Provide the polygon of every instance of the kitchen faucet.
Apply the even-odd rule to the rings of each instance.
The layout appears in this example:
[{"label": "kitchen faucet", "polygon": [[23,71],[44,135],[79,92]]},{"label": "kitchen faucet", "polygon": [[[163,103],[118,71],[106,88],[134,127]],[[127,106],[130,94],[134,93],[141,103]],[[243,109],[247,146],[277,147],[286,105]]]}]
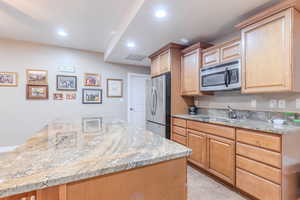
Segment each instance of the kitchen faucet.
[{"label": "kitchen faucet", "polygon": [[227,106],[228,110],[228,118],[233,119],[237,119],[237,114],[235,110],[233,110],[229,105]]}]

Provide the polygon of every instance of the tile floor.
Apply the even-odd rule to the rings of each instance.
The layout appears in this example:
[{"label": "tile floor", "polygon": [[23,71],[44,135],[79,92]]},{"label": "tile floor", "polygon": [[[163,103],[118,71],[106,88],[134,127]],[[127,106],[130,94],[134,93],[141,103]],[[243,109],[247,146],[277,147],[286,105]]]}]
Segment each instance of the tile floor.
[{"label": "tile floor", "polygon": [[188,169],[188,200],[247,200],[247,199],[232,191],[223,185],[208,177],[200,172],[189,166]]}]

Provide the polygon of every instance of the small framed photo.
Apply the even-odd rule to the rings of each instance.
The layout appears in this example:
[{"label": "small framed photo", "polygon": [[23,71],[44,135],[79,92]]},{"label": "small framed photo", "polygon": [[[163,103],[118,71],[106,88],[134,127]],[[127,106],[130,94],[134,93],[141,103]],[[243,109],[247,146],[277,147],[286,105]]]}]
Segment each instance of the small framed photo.
[{"label": "small framed photo", "polygon": [[102,118],[100,117],[86,117],[88,118],[83,118],[82,121],[82,129],[84,133],[97,133],[102,131]]},{"label": "small framed photo", "polygon": [[0,72],[0,88],[1,86],[4,87],[16,87],[18,84],[18,73],[14,72]]},{"label": "small framed photo", "polygon": [[48,71],[46,70],[38,70],[28,69],[26,70],[27,78],[27,84],[30,85],[47,85],[48,83]]},{"label": "small framed photo", "polygon": [[121,79],[107,79],[107,97],[115,98],[119,98],[123,97],[123,80]]},{"label": "small framed photo", "polygon": [[102,90],[100,89],[83,89],[82,94],[82,103],[85,104],[102,104]]},{"label": "small framed photo", "polygon": [[71,76],[61,75],[57,75],[56,78],[57,86],[57,90],[66,91],[77,91],[77,76]]},{"label": "small framed photo", "polygon": [[27,99],[30,100],[47,100],[48,98],[48,86],[46,85],[27,85]]},{"label": "small framed photo", "polygon": [[77,95],[75,94],[77,93],[67,93],[66,96],[66,100],[76,100]]},{"label": "small framed photo", "polygon": [[91,73],[85,73],[84,76],[84,85],[86,86],[90,86],[97,87],[101,86],[100,82],[101,78],[100,80],[100,76],[99,74]]},{"label": "small framed photo", "polygon": [[53,95],[53,99],[56,100],[64,100],[64,94],[62,93],[54,93]]}]

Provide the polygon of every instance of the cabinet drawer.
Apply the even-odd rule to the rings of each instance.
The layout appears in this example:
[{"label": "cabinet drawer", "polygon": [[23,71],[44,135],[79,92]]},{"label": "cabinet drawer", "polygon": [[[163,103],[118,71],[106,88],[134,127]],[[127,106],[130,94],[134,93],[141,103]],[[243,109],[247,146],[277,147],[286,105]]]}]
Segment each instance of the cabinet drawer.
[{"label": "cabinet drawer", "polygon": [[278,184],[281,184],[281,170],[266,165],[249,159],[239,156],[237,156],[236,159],[236,167],[240,168],[259,176],[267,179]]},{"label": "cabinet drawer", "polygon": [[262,162],[266,164],[268,164],[278,168],[281,168],[281,154],[279,153],[270,151],[256,147],[244,144],[238,143],[237,144],[237,151],[236,151],[238,155],[241,155],[254,160]]},{"label": "cabinet drawer", "polygon": [[185,146],[186,146],[187,142],[186,139],[187,138],[181,135],[179,135],[175,133],[173,133],[172,136],[172,140],[176,142]]},{"label": "cabinet drawer", "polygon": [[236,184],[237,188],[238,188],[260,200],[281,200],[281,187],[278,185],[268,181],[264,179],[249,173],[243,170],[237,168],[236,173]]},{"label": "cabinet drawer", "polygon": [[180,126],[181,127],[186,128],[186,120],[178,118],[173,118],[173,123],[172,121],[173,125]]},{"label": "cabinet drawer", "polygon": [[247,130],[238,129],[236,134],[237,140],[237,141],[248,144],[272,150],[279,152],[281,151],[281,137],[279,136],[266,133],[258,132]]},{"label": "cabinet drawer", "polygon": [[199,122],[187,120],[187,128],[190,129],[199,131],[212,134],[215,135],[231,139],[235,139],[235,129],[230,127],[222,126],[206,123]]},{"label": "cabinet drawer", "polygon": [[172,131],[177,134],[184,136],[187,136],[186,129],[181,127],[175,126],[171,127],[173,128]]}]

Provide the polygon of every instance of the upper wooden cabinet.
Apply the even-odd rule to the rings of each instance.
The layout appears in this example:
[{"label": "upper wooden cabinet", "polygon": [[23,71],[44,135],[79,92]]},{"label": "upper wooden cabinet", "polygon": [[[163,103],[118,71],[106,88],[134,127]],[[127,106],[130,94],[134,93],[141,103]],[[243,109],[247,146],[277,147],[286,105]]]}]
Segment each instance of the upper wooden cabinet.
[{"label": "upper wooden cabinet", "polygon": [[221,44],[219,44],[214,46],[203,50],[202,53],[202,67],[204,67],[211,66],[228,62],[234,60],[239,59],[241,56],[241,51],[240,38],[236,38],[232,40]]},{"label": "upper wooden cabinet", "polygon": [[280,4],[257,15],[236,26],[241,29],[242,41],[242,81],[243,79],[242,90],[243,93],[256,93],[292,91],[300,91],[300,59],[297,55],[300,51],[300,13],[292,5],[288,6],[285,4]]},{"label": "upper wooden cabinet", "polygon": [[198,43],[196,44],[191,46],[183,50],[182,49],[181,68],[181,94],[184,95],[189,96],[187,95],[193,96],[197,95],[198,96],[204,95],[204,93],[201,93],[200,88],[200,73],[201,61],[202,49],[207,47],[211,45],[203,43]]},{"label": "upper wooden cabinet", "polygon": [[167,72],[170,72],[171,70],[172,60],[174,56],[175,56],[172,50],[175,49],[182,49],[184,46],[178,44],[172,43],[170,43],[148,57],[151,59],[151,76],[157,76]]},{"label": "upper wooden cabinet", "polygon": [[158,56],[154,58],[153,59],[151,63],[151,76],[155,76],[155,75],[159,74],[160,71],[159,66],[160,68],[159,63],[159,56]]}]

